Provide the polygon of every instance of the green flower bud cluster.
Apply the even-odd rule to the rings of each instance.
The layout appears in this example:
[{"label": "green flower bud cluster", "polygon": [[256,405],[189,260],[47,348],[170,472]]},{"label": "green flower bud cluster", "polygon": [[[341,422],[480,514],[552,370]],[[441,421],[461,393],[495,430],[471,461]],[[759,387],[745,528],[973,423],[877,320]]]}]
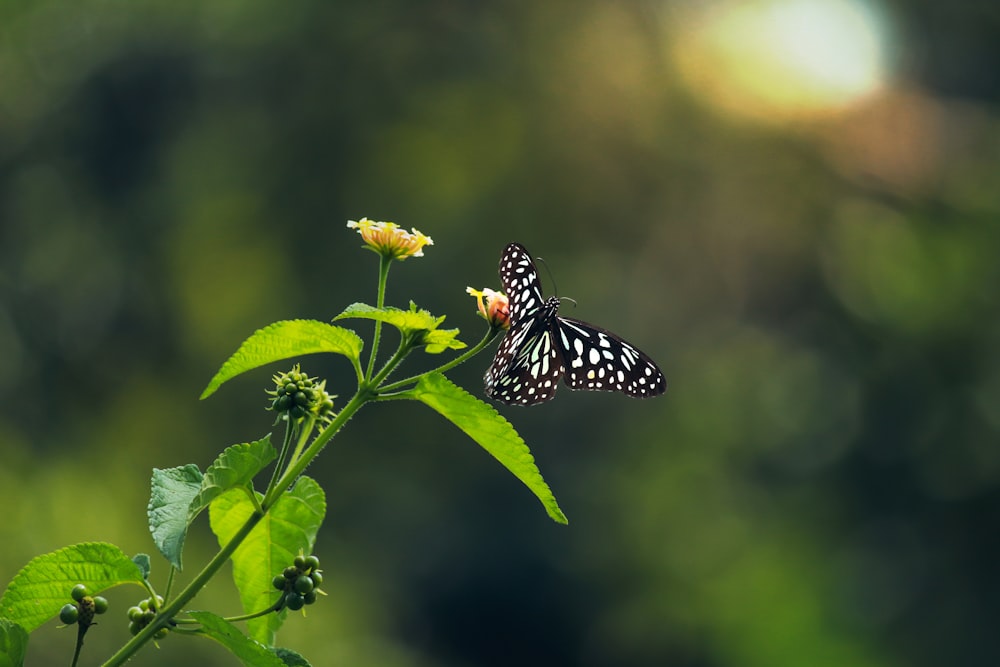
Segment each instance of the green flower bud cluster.
[{"label": "green flower bud cluster", "polygon": [[[154,620],[157,612],[163,606],[164,602],[163,597],[158,595],[154,598],[148,598],[141,601],[135,606],[129,608],[127,614],[129,621],[129,631],[133,636],[137,634]],[[154,635],[154,639],[163,639],[168,633],[168,628],[160,628]]]},{"label": "green flower bud cluster", "polygon": [[266,392],[272,399],[268,409],[284,414],[296,421],[310,413],[315,414],[320,420],[328,420],[333,418],[333,397],[325,391],[325,381],[319,382],[317,378],[311,378],[301,370],[298,364],[290,371],[272,376],[276,386],[275,390]]},{"label": "green flower bud cluster", "polygon": [[283,596],[280,602],[279,610],[285,608],[295,611],[300,609],[305,605],[313,604],[319,594],[324,594],[319,588],[323,581],[322,572],[319,568],[319,560],[315,555],[306,556],[300,555],[295,558],[293,565],[286,567],[281,575],[275,576],[272,582],[274,588],[282,592]]},{"label": "green flower bud cluster", "polygon": [[85,629],[93,624],[94,615],[103,614],[108,610],[108,601],[100,596],[92,596],[88,588],[83,584],[77,584],[70,593],[74,603],[68,603],[61,608],[59,615],[60,621],[66,625],[77,624]]}]

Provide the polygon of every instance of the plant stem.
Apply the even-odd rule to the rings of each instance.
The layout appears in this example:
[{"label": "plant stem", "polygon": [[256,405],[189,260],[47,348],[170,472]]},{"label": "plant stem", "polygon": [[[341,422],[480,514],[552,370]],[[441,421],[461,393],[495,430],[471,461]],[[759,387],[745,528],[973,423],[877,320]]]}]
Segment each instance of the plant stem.
[{"label": "plant stem", "polygon": [[77,639],[74,654],[71,665],[71,667],[77,667],[79,657],[80,656],[83,644],[84,636],[88,628],[81,625],[78,625]]},{"label": "plant stem", "polygon": [[[389,269],[391,265],[392,259],[384,255],[380,255],[379,278],[378,287],[377,302],[376,307],[380,309],[384,306],[385,291]],[[365,378],[370,380],[373,372],[379,346],[382,322],[376,319],[371,352]]]},{"label": "plant stem", "polygon": [[222,566],[264,516],[262,513],[254,512],[233,537],[180,593],[174,600],[158,611],[153,621],[142,630],[105,662],[103,667],[116,667],[125,663],[145,644],[149,641],[158,630],[168,624],[175,615],[200,591]]},{"label": "plant stem", "polygon": [[[171,566],[168,575],[168,577],[163,597],[165,601],[169,601],[172,590],[173,584],[175,579],[176,569],[174,566]],[[155,598],[155,592],[154,594],[154,600]]]},{"label": "plant stem", "polygon": [[483,349],[490,344],[500,330],[499,328],[495,329],[491,327],[481,341],[461,355],[450,361],[432,370],[412,376],[384,386],[379,388],[379,393],[396,391],[406,386],[419,380],[422,376],[437,372],[442,373],[464,362],[477,354]]},{"label": "plant stem", "polygon": [[390,374],[409,353],[413,349],[411,343],[405,335],[401,340],[399,346],[396,351],[383,367],[370,382],[369,386],[374,388],[378,392],[380,383]]},{"label": "plant stem", "polygon": [[[249,620],[258,617],[263,616],[278,611],[283,601],[280,597],[275,603],[264,609],[256,612],[230,617],[223,618],[230,623]],[[192,618],[184,618],[182,619],[174,619],[174,623],[179,626],[186,625],[193,625],[200,624],[200,621]],[[176,627],[171,630],[176,631]]]},{"label": "plant stem", "polygon": [[298,438],[294,451],[288,462],[288,465],[292,465],[298,460],[311,432],[312,434],[316,421],[316,416],[311,413],[308,417],[304,427]]},{"label": "plant stem", "polygon": [[287,489],[292,483],[305,469],[329,441],[364,404],[374,398],[371,392],[360,388],[328,426],[321,431],[297,461],[290,465],[272,491],[261,501],[265,511],[269,509],[277,499],[283,489]]},{"label": "plant stem", "polygon": [[275,486],[283,467],[294,432],[294,423],[288,415],[286,415],[286,428],[281,450],[275,465],[272,476],[264,495],[267,496]]}]

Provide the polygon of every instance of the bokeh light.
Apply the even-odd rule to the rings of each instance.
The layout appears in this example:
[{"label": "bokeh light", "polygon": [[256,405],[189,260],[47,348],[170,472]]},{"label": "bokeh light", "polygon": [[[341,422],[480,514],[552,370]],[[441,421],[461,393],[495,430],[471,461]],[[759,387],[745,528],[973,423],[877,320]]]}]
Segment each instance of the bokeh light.
[{"label": "bokeh light", "polygon": [[859,0],[763,0],[751,2],[714,2],[702,7],[683,10],[679,15],[673,54],[677,68],[694,94],[728,114],[773,121],[824,115],[851,107],[880,89],[888,79],[888,37],[885,22],[873,8]]}]

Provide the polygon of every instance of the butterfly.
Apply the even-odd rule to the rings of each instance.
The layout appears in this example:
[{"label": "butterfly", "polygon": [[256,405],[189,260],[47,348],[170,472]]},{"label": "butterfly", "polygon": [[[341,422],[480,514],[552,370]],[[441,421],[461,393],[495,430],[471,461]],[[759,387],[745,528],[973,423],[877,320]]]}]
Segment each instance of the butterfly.
[{"label": "butterfly", "polygon": [[559,297],[543,298],[538,272],[527,250],[519,243],[511,243],[505,249],[500,259],[499,274],[509,301],[510,327],[484,377],[486,395],[506,404],[535,405],[554,397],[560,377],[573,390],[619,391],[633,397],[646,398],[662,394],[666,388],[665,378],[655,363],[645,354],[613,333],[582,321],[558,315]]}]

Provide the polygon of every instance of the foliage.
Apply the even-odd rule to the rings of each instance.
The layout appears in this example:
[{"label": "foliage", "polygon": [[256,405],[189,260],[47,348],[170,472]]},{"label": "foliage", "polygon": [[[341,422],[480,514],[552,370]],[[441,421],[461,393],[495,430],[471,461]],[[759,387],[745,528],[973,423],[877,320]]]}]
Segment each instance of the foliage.
[{"label": "foliage", "polygon": [[[270,436],[225,448],[203,473],[194,463],[153,471],[147,510],[151,539],[169,566],[165,592],[160,596],[150,580],[151,562],[144,553],[131,558],[111,544],[78,544],[34,559],[13,579],[0,601],[1,655],[12,666],[23,662],[28,635],[57,614],[65,623],[78,625],[75,666],[95,613],[104,614],[109,603],[92,594],[127,582],[143,586],[150,595],[128,610],[130,640],[103,664],[122,665],[149,641],[196,633],[217,641],[247,666],[309,665],[297,652],[276,647],[277,633],[289,614],[324,595],[318,558],[311,556],[327,509],[326,495],[318,482],[302,473],[359,408],[370,402],[412,399],[431,407],[480,444],[537,496],[553,520],[567,522],[522,438],[495,410],[446,379],[442,373],[481,352],[501,328],[492,323],[479,344],[433,370],[392,382],[386,379],[409,354],[418,349],[433,355],[466,348],[455,329],[440,329],[444,316],[437,317],[411,303],[407,311],[383,305],[389,266],[393,260],[422,256],[421,248],[433,242],[415,230],[413,236],[394,225],[366,221],[372,249],[381,248],[377,306],[354,303],[334,319],[363,319],[376,322],[366,370],[362,370],[362,338],[350,330],[312,320],[281,321],[256,331],[227,359],[201,396],[205,399],[227,381],[258,367],[295,356],[324,352],[345,356],[358,374],[354,394],[337,413],[325,382],[306,376],[297,364],[289,371],[275,375],[270,407],[285,430],[280,452],[271,444]],[[182,570],[185,542],[190,528],[205,508],[220,550],[179,593],[171,590],[175,575]],[[229,560],[245,614],[227,619],[207,611],[189,611],[190,602]],[[376,370],[382,324],[394,327],[400,336],[396,351]],[[274,462],[272,473],[264,491],[257,491],[253,481]],[[246,635],[232,624],[241,620],[247,623]],[[406,234],[402,242],[394,242],[393,234]]]}]

